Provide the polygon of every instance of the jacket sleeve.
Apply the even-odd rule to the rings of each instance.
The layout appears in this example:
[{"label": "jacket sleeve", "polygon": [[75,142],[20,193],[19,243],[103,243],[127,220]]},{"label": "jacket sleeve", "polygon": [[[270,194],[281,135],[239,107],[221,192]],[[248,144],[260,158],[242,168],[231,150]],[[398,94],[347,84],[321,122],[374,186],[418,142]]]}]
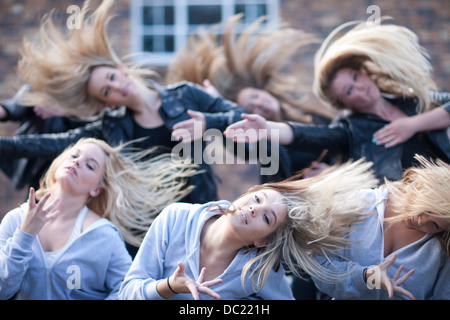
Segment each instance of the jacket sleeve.
[{"label": "jacket sleeve", "polygon": [[0,105],[7,111],[8,115],[6,119],[2,120],[3,121],[22,121],[33,116],[33,111],[31,107],[27,107],[20,105],[16,99],[12,98],[0,102]]},{"label": "jacket sleeve", "polygon": [[441,107],[445,109],[450,112],[450,94],[449,92],[435,91],[429,91],[431,99],[441,105]]},{"label": "jacket sleeve", "polygon": [[349,140],[349,131],[342,122],[336,121],[327,126],[321,125],[310,125],[293,122],[287,122],[287,124],[291,126],[294,134],[294,141],[285,147],[303,150],[315,153],[319,153],[326,149],[328,150],[331,156],[336,155],[348,155],[350,151]]},{"label": "jacket sleeve", "polygon": [[21,286],[22,280],[28,268],[28,264],[33,256],[32,245],[36,237],[23,232],[19,227],[21,220],[21,214],[22,210],[20,208],[16,208],[5,215],[0,225],[0,299],[8,299],[18,292]]},{"label": "jacket sleeve", "polygon": [[39,134],[23,135],[19,135],[11,137],[0,137],[0,154],[12,157],[38,158],[48,158],[53,159],[68,146],[73,143],[84,137],[89,137],[102,138],[101,128],[102,124],[101,120],[99,120],[82,127],[60,133]]}]

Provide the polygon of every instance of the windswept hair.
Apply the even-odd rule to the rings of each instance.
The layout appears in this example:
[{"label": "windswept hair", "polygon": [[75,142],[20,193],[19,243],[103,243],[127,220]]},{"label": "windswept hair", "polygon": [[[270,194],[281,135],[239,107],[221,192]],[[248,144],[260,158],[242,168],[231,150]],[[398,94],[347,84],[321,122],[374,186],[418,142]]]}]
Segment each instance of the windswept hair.
[{"label": "windswept hair", "polygon": [[[66,115],[93,120],[101,116],[104,110],[104,103],[87,94],[87,84],[90,78],[93,68],[100,66],[106,66],[120,69],[125,74],[131,78],[142,79],[149,77],[156,77],[156,73],[150,69],[142,68],[140,64],[129,62],[123,62],[117,56],[111,45],[107,35],[107,26],[112,17],[108,12],[114,1],[110,0],[104,0],[94,12],[90,13],[91,1],[87,0],[83,5],[79,18],[81,22],[80,28],[71,30],[65,27],[58,28],[53,21],[54,9],[42,19],[39,32],[35,37],[24,39],[18,69],[22,79],[32,87],[33,91],[27,95],[25,103],[40,104],[55,104],[64,110]],[[125,56],[124,61],[128,61]]]},{"label": "windswept hair", "polygon": [[[392,182],[386,180],[384,185],[389,193],[390,204],[392,202],[392,209],[396,214],[394,217],[386,219],[387,222],[396,222],[422,214],[427,214],[431,216],[444,219],[450,223],[450,165],[439,159],[435,161],[429,160],[422,156],[416,155],[415,157],[418,161],[420,165],[409,168],[404,172],[402,180]],[[450,256],[450,230],[446,230],[435,234],[447,256]]]},{"label": "windswept hair", "polygon": [[244,266],[242,274],[242,282],[249,271],[253,276],[253,287],[261,289],[272,269],[277,270],[281,263],[296,275],[300,277],[305,273],[324,281],[335,281],[345,276],[343,273],[331,272],[316,261],[314,254],[328,255],[333,254],[342,249],[350,242],[348,235],[354,225],[367,218],[367,203],[359,195],[358,190],[376,187],[378,182],[371,169],[372,163],[359,159],[358,161],[345,163],[339,166],[335,166],[316,176],[305,179],[300,179],[296,176],[280,182],[268,183],[250,188],[246,193],[267,189],[278,191],[287,207],[288,215],[285,223],[269,236],[266,247],[256,249],[259,253]]},{"label": "windswept hair", "polygon": [[87,203],[88,207],[99,215],[112,221],[119,229],[125,241],[132,245],[139,246],[149,227],[161,210],[169,204],[178,201],[191,192],[194,186],[187,186],[188,178],[196,173],[196,165],[192,164],[187,161],[172,159],[170,155],[166,153],[153,157],[147,158],[158,150],[154,148],[142,151],[125,152],[125,148],[131,143],[124,144],[113,148],[102,140],[91,138],[83,138],[73,145],[67,148],[53,161],[49,169],[41,180],[40,187],[36,194],[38,199],[48,192],[56,182],[55,177],[56,170],[69,155],[81,145],[90,143],[99,146],[106,155],[106,169],[101,183],[102,191],[97,197],[90,198]]},{"label": "windswept hair", "polygon": [[[414,97],[418,99],[417,112],[428,111],[432,106],[428,91],[436,89],[436,85],[432,77],[432,66],[429,60],[429,56],[425,48],[420,45],[416,34],[406,27],[390,24],[371,24],[359,21],[352,21],[341,25],[331,32],[316,53],[314,64],[314,79],[313,90],[317,97],[330,107],[339,109],[346,108],[331,92],[331,85],[339,69],[350,68],[364,72],[372,79],[379,88],[381,92],[393,94],[399,97]],[[341,36],[342,32],[350,27],[354,27]],[[389,17],[383,17],[383,21]]]},{"label": "windswept hair", "polygon": [[237,14],[226,21],[222,42],[213,29],[208,31],[203,28],[189,38],[187,46],[178,50],[173,61],[168,70],[166,81],[170,83],[184,80],[202,84],[205,79],[209,79],[211,83],[224,98],[235,101],[240,91],[247,87],[255,88],[266,91],[273,95],[280,103],[283,119],[305,122],[305,113],[316,113],[332,119],[336,113],[331,112],[321,105],[310,105],[303,100],[305,94],[311,91],[307,76],[301,69],[298,60],[299,55],[311,45],[319,43],[318,38],[306,32],[283,25],[275,30],[271,30],[271,25],[263,26],[266,17],[261,17],[246,28],[238,35],[237,30],[243,15]]}]

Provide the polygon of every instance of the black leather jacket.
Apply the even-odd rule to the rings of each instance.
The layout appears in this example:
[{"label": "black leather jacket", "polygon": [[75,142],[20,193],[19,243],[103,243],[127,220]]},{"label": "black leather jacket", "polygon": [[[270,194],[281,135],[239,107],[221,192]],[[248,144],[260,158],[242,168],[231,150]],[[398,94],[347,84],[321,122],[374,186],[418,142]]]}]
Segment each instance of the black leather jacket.
[{"label": "black leather jacket", "polygon": [[[28,86],[24,85],[19,91],[17,95],[12,98],[0,102],[0,104],[7,112],[7,118],[0,121],[4,122],[9,121],[19,122],[18,130],[13,134],[20,135],[50,133],[56,133],[70,130],[85,125],[85,122],[73,119],[62,117],[55,117],[44,119],[36,115],[32,107],[25,107],[19,103],[19,98],[24,91],[28,90]],[[52,159],[42,158],[24,158],[6,157],[2,156],[0,159],[0,167],[3,171],[11,180],[16,190],[20,190],[26,186],[33,186],[36,190],[39,186],[39,181],[43,174],[51,163]]]},{"label": "black leather jacket", "polygon": [[[319,154],[323,149],[328,149],[330,156],[341,156],[343,161],[350,159],[358,159],[363,157],[368,161],[373,162],[376,176],[383,182],[385,177],[390,180],[401,180],[403,170],[415,163],[414,154],[418,153],[427,157],[439,158],[450,163],[450,129],[418,133],[406,142],[390,148],[373,143],[373,134],[387,124],[388,122],[373,114],[354,113],[350,115],[337,119],[327,126],[304,125],[297,123],[287,122],[293,128],[295,139],[288,147],[301,150],[307,150]],[[400,98],[391,100],[409,116],[416,114],[416,101],[412,99],[405,99]]]},{"label": "black leather jacket", "polygon": [[[0,154],[2,158],[6,156],[11,157],[46,158],[53,159],[69,145],[84,137],[91,137],[101,139],[113,146],[136,139],[134,131],[136,125],[132,112],[128,109],[124,107],[116,110],[109,111],[100,119],[79,128],[60,133],[24,135],[7,138],[0,138]],[[206,129],[215,128],[223,131],[232,123],[241,119],[241,114],[245,112],[243,108],[232,102],[219,97],[212,97],[200,87],[194,84],[185,81],[165,87],[153,83],[153,85],[160,93],[162,102],[159,112],[168,130],[166,134],[170,135],[174,124],[183,120],[190,118],[186,113],[187,109],[204,112],[206,121]],[[201,168],[206,171],[191,178],[190,183],[197,187],[185,201],[203,203],[217,199],[217,189],[211,168],[202,161]],[[148,139],[147,147],[152,146],[152,140]]]}]

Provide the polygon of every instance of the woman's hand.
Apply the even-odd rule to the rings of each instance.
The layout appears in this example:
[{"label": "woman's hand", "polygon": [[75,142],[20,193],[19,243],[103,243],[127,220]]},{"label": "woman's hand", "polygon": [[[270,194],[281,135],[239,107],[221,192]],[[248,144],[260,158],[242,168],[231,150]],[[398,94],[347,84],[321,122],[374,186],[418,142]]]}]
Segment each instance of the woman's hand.
[{"label": "woman's hand", "polygon": [[259,115],[255,114],[243,114],[240,116],[244,119],[228,126],[224,133],[227,138],[232,138],[237,142],[248,142],[252,143],[263,139],[267,139],[267,123],[266,119]]},{"label": "woman's hand", "polygon": [[184,141],[182,142],[188,143],[198,139],[202,139],[206,128],[206,124],[205,115],[201,112],[191,110],[187,110],[187,114],[192,118],[187,120],[176,123],[173,127],[172,137],[179,141]]},{"label": "woman's hand", "polygon": [[389,278],[387,274],[388,269],[394,262],[397,256],[394,253],[394,255],[377,266],[368,268],[367,274],[370,275],[376,272],[380,272],[380,283],[382,288],[388,291],[389,298],[392,298],[395,291],[406,296],[412,300],[416,300],[413,294],[400,286],[416,271],[413,269],[409,271],[403,276],[399,278],[402,271],[404,267],[403,265],[399,267],[393,278]]},{"label": "woman's hand", "polygon": [[[209,281],[203,281],[204,276],[205,272],[205,268],[202,269],[198,278],[197,281],[195,281],[185,274],[185,266],[182,262],[178,262],[178,267],[175,271],[173,275],[169,277],[170,286],[174,292],[179,293],[188,293],[190,292],[195,300],[199,300],[199,293],[207,294],[216,299],[221,299],[220,295],[215,292],[211,289],[209,287],[213,286],[222,282],[222,279],[216,279]],[[165,281],[161,281],[161,285],[165,283]],[[160,288],[157,290],[160,291]]]},{"label": "woman's hand", "polygon": [[52,211],[58,202],[60,199],[56,199],[49,205],[44,209],[45,204],[50,196],[50,193],[47,193],[36,205],[35,200],[35,190],[32,188],[30,188],[28,202],[28,211],[25,216],[20,226],[21,230],[31,235],[37,235],[45,224],[49,221],[53,219],[60,214],[60,210]]},{"label": "woman's hand", "polygon": [[403,117],[393,121],[381,129],[375,132],[373,139],[376,144],[386,145],[384,147],[392,147],[399,144],[404,142],[411,138],[416,132],[416,126],[414,123],[414,118],[410,117]]}]

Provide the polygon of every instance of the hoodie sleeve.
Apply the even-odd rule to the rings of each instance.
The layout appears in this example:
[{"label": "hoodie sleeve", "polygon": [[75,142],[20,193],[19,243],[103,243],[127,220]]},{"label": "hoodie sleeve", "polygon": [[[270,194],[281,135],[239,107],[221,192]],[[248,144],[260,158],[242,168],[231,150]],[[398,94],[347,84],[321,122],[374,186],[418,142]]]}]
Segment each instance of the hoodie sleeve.
[{"label": "hoodie sleeve", "polygon": [[112,256],[108,268],[106,280],[106,285],[112,290],[106,300],[117,300],[118,298],[120,288],[124,278],[130,267],[131,263],[131,257],[126,249],[124,241],[118,230],[115,226],[113,229],[113,234],[109,238],[112,243],[111,247],[115,249],[112,250]]},{"label": "hoodie sleeve", "polygon": [[0,225],[0,299],[9,299],[16,293],[19,291],[24,275],[28,268],[28,263],[33,256],[32,245],[36,237],[23,232],[19,227],[22,219],[23,212],[21,208],[16,208],[5,215]]},{"label": "hoodie sleeve", "polygon": [[272,270],[267,280],[262,289],[258,294],[262,299],[267,300],[293,300],[294,298],[291,288],[285,275],[285,271],[282,267],[276,272]]},{"label": "hoodie sleeve", "polygon": [[158,280],[163,278],[164,274],[164,262],[166,259],[166,252],[169,242],[171,227],[173,223],[171,218],[176,210],[176,204],[171,204],[162,211],[151,225],[127,274],[121,287],[119,293],[119,299],[144,300],[159,300],[163,299],[157,291],[156,287]]},{"label": "hoodie sleeve", "polygon": [[362,291],[370,290],[364,280],[363,275],[364,269],[371,266],[363,266],[356,262],[345,260],[337,256],[334,256],[327,258],[321,255],[316,255],[316,261],[318,262],[332,273],[335,272],[335,275],[338,277],[336,281],[331,282],[322,281],[312,277],[313,281],[318,289],[323,292],[332,297],[335,297],[339,299],[346,299],[358,296]]}]

